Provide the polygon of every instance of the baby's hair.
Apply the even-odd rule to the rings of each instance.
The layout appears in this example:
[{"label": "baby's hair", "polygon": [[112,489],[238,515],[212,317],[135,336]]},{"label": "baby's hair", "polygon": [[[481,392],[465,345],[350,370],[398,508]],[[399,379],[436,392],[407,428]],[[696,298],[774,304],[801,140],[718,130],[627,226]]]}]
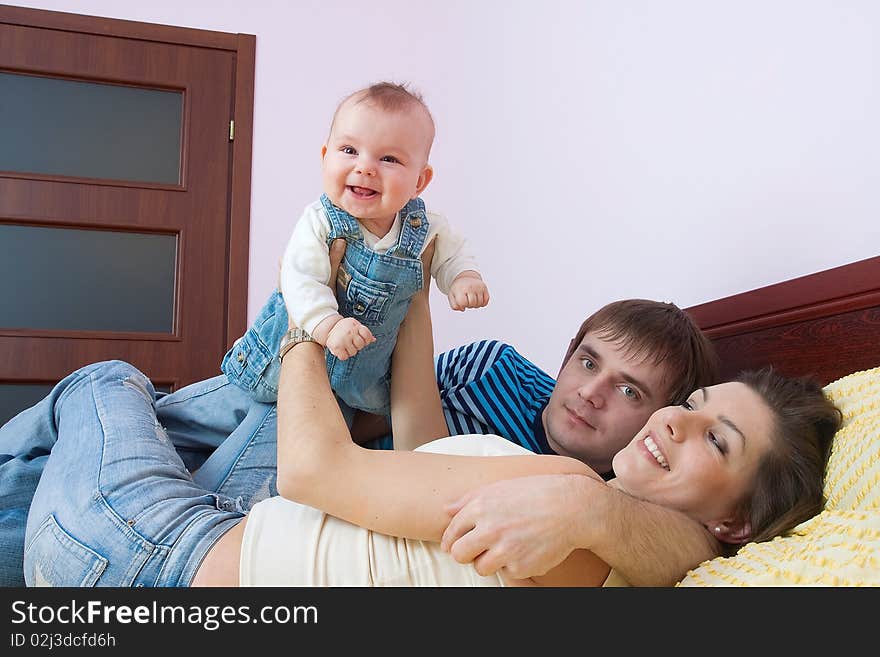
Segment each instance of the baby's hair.
[{"label": "baby's hair", "polygon": [[383,81],[352,93],[346,100],[358,96],[356,102],[371,102],[383,109],[394,112],[406,109],[413,105],[420,105],[430,116],[430,112],[421,94],[406,83],[399,84]]},{"label": "baby's hair", "polygon": [[397,83],[381,81],[364,88],[354,91],[343,99],[336,108],[330,128],[331,134],[339,110],[350,101],[357,103],[368,102],[385,111],[392,112],[399,112],[414,108],[421,108],[425,113],[431,124],[433,130],[434,123],[432,115],[421,94],[407,83]]}]

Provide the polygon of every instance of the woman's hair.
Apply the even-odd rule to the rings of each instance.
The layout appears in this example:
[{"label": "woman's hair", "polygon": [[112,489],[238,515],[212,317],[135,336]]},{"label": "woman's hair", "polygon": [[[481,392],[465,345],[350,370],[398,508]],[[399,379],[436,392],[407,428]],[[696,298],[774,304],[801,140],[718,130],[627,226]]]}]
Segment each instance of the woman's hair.
[{"label": "woman's hair", "polygon": [[735,379],[746,385],[761,397],[771,410],[774,420],[771,451],[761,461],[749,498],[741,502],[740,513],[751,522],[751,542],[766,541],[789,530],[818,513],[824,507],[823,482],[825,469],[833,438],[842,423],[842,414],[825,395],[817,382],[806,377],[794,378],[783,377],[770,367],[759,370],[743,372]]}]

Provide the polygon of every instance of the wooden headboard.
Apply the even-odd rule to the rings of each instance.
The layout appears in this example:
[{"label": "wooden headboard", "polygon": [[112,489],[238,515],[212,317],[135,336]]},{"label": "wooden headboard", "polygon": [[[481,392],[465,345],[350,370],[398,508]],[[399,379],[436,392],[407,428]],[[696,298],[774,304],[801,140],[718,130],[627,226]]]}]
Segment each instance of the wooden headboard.
[{"label": "wooden headboard", "polygon": [[723,379],[734,376],[740,371],[770,364],[788,376],[811,375],[823,385],[852,372],[880,366],[880,256],[878,256],[691,307],[686,309],[715,344],[721,358]]}]

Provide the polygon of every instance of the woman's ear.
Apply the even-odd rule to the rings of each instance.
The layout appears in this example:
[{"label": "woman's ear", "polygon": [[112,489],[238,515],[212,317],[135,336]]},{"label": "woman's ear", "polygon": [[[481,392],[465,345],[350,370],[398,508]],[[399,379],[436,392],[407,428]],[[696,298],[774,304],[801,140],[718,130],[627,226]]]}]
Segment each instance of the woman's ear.
[{"label": "woman's ear", "polygon": [[430,164],[426,164],[423,169],[417,181],[416,192],[413,198],[419,196],[433,179],[433,169]]},{"label": "woman's ear", "polygon": [[714,537],[721,542],[730,544],[739,545],[747,543],[751,540],[752,533],[750,523],[746,520],[727,519],[720,521],[711,521],[706,523],[707,528]]}]

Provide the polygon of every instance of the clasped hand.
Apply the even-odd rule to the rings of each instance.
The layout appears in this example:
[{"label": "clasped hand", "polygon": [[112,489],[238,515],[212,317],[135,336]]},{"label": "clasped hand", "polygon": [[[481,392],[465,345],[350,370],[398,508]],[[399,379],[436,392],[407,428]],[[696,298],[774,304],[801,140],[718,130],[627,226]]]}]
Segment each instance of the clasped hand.
[{"label": "clasped hand", "polygon": [[446,508],[452,518],[442,537],[441,548],[461,563],[473,562],[476,572],[485,577],[501,571],[513,579],[523,579],[545,574],[564,560],[577,547],[571,536],[571,530],[579,518],[578,509],[570,487],[583,477],[576,475],[538,475],[500,481],[474,489]]}]

